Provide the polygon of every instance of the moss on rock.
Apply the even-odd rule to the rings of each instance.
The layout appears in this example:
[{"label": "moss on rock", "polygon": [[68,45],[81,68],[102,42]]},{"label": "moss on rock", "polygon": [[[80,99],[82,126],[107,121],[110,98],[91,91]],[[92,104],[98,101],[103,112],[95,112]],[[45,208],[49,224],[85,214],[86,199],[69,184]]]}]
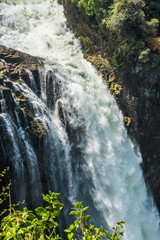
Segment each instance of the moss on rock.
[{"label": "moss on rock", "polygon": [[36,118],[35,118],[31,121],[30,122],[30,126],[32,130],[32,132],[35,136],[40,138],[41,140],[46,134],[46,130],[44,125],[40,119]]}]

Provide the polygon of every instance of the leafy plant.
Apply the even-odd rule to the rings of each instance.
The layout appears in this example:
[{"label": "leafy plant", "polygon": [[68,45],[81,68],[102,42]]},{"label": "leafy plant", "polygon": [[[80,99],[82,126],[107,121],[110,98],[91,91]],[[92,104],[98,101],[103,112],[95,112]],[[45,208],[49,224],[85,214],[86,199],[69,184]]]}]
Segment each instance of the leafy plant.
[{"label": "leafy plant", "polygon": [[59,193],[56,193],[49,191],[49,194],[45,195],[43,195],[43,200],[49,204],[45,207],[46,208],[40,207],[36,208],[35,211],[36,215],[32,212],[34,211],[30,211],[25,207],[22,211],[16,210],[12,208],[11,210],[13,210],[7,216],[2,219],[0,237],[2,239],[7,239],[5,240],[14,239],[20,240],[23,239],[37,239],[41,240],[48,239],[52,240],[55,239],[55,240],[60,239],[59,234],[56,233],[56,229],[58,226],[58,224],[56,220],[55,221],[56,217],[60,215],[60,212],[63,207],[63,204],[59,202],[60,201],[56,199],[59,197]]},{"label": "leafy plant", "polygon": [[[149,41],[150,38],[157,35],[158,31],[159,23],[159,15],[160,9],[159,5],[158,0],[153,1],[145,0],[103,0],[99,1],[95,0],[67,0],[76,4],[76,6],[87,15],[92,23],[94,22],[95,29],[98,33],[101,42],[106,43],[106,49],[102,48],[102,52],[105,51],[111,63],[116,69],[120,68],[124,68],[127,66],[128,62],[131,63],[130,59],[132,59],[132,67],[136,68],[138,59],[142,52],[146,50],[146,48],[150,48]],[[147,60],[139,70],[143,70],[147,68],[144,66],[148,64],[148,60]],[[154,54],[151,51],[150,55]]]},{"label": "leafy plant", "polygon": [[[34,212],[29,210],[25,206],[22,211],[14,209],[21,203],[15,204],[11,204],[10,185],[12,184],[8,184],[6,188],[2,187],[0,195],[0,204],[2,204],[5,200],[9,199],[9,206],[7,210],[2,211],[1,215],[5,213],[6,216],[2,219],[0,227],[0,239],[9,240],[47,240],[57,240],[62,239],[57,232],[58,225],[57,218],[61,213],[63,205],[58,199],[60,194],[49,191],[49,193],[45,195],[42,195],[45,203],[46,207],[40,207],[36,208]],[[67,234],[67,238],[70,240],[82,239],[85,240],[91,240],[105,238],[111,240],[120,240],[124,233],[123,227],[124,223],[123,221],[117,223],[113,233],[108,233],[108,231],[104,230],[103,227],[97,228],[93,225],[88,223],[91,217],[90,215],[86,215],[85,212],[89,207],[83,207],[82,202],[78,202],[74,204],[73,203],[74,209],[69,213],[77,218],[74,223],[70,225],[68,229],[64,230]],[[0,179],[5,175],[9,168],[6,168],[0,175]]]},{"label": "leafy plant", "polygon": [[138,62],[144,63],[149,62],[150,58],[149,57],[150,49],[148,48],[142,51],[141,52],[138,59],[140,61]]},{"label": "leafy plant", "polygon": [[102,237],[103,239],[106,237],[111,240],[120,240],[124,233],[123,226],[125,222],[124,221],[118,222],[117,221],[116,227],[113,228],[114,232],[115,233],[108,233],[108,231],[104,230],[102,226],[100,228],[96,228],[93,224],[87,224],[91,217],[90,215],[85,215],[84,211],[85,212],[88,208],[89,207],[83,207],[82,202],[78,202],[72,205],[74,205],[74,210],[70,212],[70,215],[73,215],[77,217],[77,220],[74,221],[74,224],[71,224],[69,228],[65,230],[63,230],[69,234],[67,235],[69,240],[76,240],[78,236],[78,239],[82,237],[83,240],[93,240],[95,239],[100,240]]},{"label": "leafy plant", "polygon": [[[0,193],[0,205],[4,204],[10,197],[10,189],[11,183],[8,183],[10,184],[6,184],[8,185],[4,187],[5,186],[1,186]],[[7,167],[7,168],[3,170],[0,174],[0,183],[2,183],[2,179],[5,175],[6,173],[9,169],[9,167]],[[8,211],[8,209],[4,209],[0,212],[0,216],[2,216],[4,213]],[[10,203],[9,204],[10,206]]]}]

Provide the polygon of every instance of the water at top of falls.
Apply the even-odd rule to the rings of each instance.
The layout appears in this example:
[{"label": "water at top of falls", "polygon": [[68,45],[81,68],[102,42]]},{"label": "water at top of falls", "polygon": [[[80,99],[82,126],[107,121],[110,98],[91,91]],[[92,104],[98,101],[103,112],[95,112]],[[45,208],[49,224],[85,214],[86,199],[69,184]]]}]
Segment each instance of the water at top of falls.
[{"label": "water at top of falls", "polygon": [[[116,221],[122,220],[126,221],[125,228],[126,230],[124,239],[133,240],[159,240],[159,216],[157,211],[147,193],[140,166],[141,157],[135,153],[133,144],[128,138],[123,123],[123,117],[102,79],[93,66],[84,59],[78,41],[66,26],[66,20],[63,13],[63,7],[53,0],[32,0],[28,1],[16,0],[9,0],[0,2],[0,44],[26,52],[32,55],[40,57],[44,59],[46,69],[53,69],[57,77],[63,86],[63,93],[60,100],[65,110],[68,114],[68,118],[71,125],[85,131],[79,134],[80,141],[76,139],[77,148],[81,149],[81,156],[76,156],[76,159],[72,159],[77,165],[74,169],[75,172],[71,173],[69,151],[69,144],[65,138],[64,129],[60,126],[56,111],[56,109],[50,121],[56,123],[56,127],[51,124],[49,128],[54,128],[54,132],[60,129],[59,135],[62,144],[66,150],[61,162],[61,168],[68,168],[70,172],[68,178],[70,178],[69,187],[70,189],[68,198],[72,201],[81,201],[85,199],[77,199],[77,197],[84,198],[89,195],[92,197],[95,207],[102,213],[104,219],[110,227],[114,226]],[[36,108],[40,109],[39,103],[36,97],[32,95],[32,101],[37,103]],[[31,94],[26,88],[27,97]],[[49,141],[53,141],[51,135]],[[100,221],[97,216],[97,223]],[[46,109],[42,105],[42,109]]]},{"label": "water at top of falls", "polygon": [[[56,1],[40,1],[7,1],[12,5],[1,3],[0,13],[2,17],[1,20],[1,43],[16,49],[24,51],[33,55],[52,60],[52,59],[64,62],[67,64],[69,60],[75,64],[75,66],[79,58],[78,53],[81,54],[79,50],[78,43],[75,39],[73,34],[71,34],[69,30],[66,26],[66,19],[64,18],[62,5],[58,5]],[[20,3],[22,4],[13,5],[10,3],[14,2]]]}]

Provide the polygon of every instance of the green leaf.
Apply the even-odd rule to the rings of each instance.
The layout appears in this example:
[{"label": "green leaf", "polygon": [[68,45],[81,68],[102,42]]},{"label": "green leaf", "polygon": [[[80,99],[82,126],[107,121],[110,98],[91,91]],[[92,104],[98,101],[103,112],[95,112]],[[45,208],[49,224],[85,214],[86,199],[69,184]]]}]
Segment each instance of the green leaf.
[{"label": "green leaf", "polygon": [[70,215],[77,215],[77,211],[72,211],[71,210]]},{"label": "green leaf", "polygon": [[28,219],[31,220],[37,219],[35,215],[33,213],[29,213]]},{"label": "green leaf", "polygon": [[83,217],[83,221],[85,222],[90,221],[88,220],[92,217],[89,215],[87,215]]},{"label": "green leaf", "polygon": [[46,213],[46,209],[42,207],[39,207],[35,209],[36,214],[39,216],[44,216]]},{"label": "green leaf", "polygon": [[69,228],[71,232],[74,228],[74,225],[72,223]]},{"label": "green leaf", "polygon": [[82,200],[82,202],[78,202],[74,204],[73,202],[73,205],[79,210],[84,207],[82,205],[83,201]]},{"label": "green leaf", "polygon": [[43,195],[43,200],[47,202],[50,202],[50,198],[49,195],[45,195],[47,196]]},{"label": "green leaf", "polygon": [[86,211],[89,207],[88,206],[84,208],[83,207],[82,212]]},{"label": "green leaf", "polygon": [[24,234],[24,230],[23,229],[19,229],[18,234]]},{"label": "green leaf", "polygon": [[74,233],[72,232],[67,235],[67,236],[69,240],[70,240],[74,237]]},{"label": "green leaf", "polygon": [[70,233],[71,232],[70,229],[65,229],[64,232]]},{"label": "green leaf", "polygon": [[76,215],[79,219],[81,215],[81,211],[72,211],[71,210],[70,215]]},{"label": "green leaf", "polygon": [[58,199],[60,194],[61,193],[56,193],[49,191],[50,196],[55,199]]}]

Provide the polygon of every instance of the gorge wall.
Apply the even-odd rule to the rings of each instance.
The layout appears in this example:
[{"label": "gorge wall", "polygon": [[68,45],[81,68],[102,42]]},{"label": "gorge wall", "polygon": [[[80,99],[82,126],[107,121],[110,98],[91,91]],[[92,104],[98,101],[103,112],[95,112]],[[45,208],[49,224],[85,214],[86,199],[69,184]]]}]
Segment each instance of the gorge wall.
[{"label": "gorge wall", "polygon": [[[108,59],[104,55],[107,44],[106,42],[101,40],[96,30],[92,25],[89,18],[73,4],[63,1],[63,3],[69,27],[74,30],[81,43],[84,52],[87,59],[96,66],[98,70],[102,73],[111,91],[115,97],[120,109],[123,113],[128,132],[133,141],[137,144],[141,152],[143,160],[142,167],[147,185],[149,190],[153,193],[155,201],[159,210],[160,210],[160,137],[160,111],[159,113],[160,105],[160,71],[158,67],[156,71],[151,70],[147,72],[143,71],[139,72],[135,71],[135,67],[133,66],[132,57],[127,60],[127,68],[117,70],[112,66],[110,65]],[[118,95],[113,93],[118,90]]]}]

